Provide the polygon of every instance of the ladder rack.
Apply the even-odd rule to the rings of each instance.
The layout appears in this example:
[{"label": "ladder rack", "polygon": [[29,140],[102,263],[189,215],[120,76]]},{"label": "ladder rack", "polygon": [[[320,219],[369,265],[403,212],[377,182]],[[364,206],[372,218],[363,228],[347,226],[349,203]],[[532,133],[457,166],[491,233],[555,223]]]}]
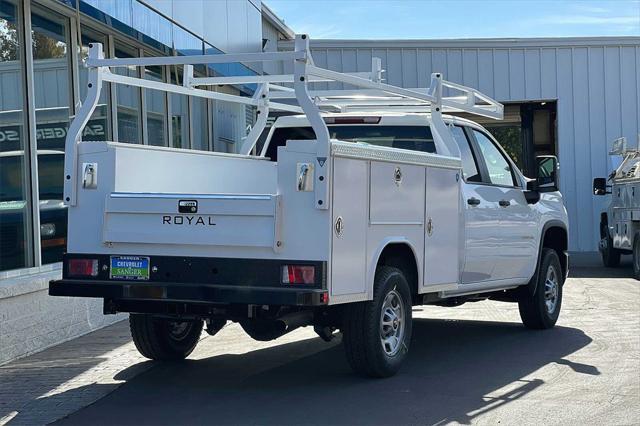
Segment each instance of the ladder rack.
[{"label": "ladder rack", "polygon": [[[333,71],[316,66],[311,55],[308,36],[296,34],[294,52],[277,52],[105,59],[101,43],[90,44],[89,57],[85,64],[88,69],[88,88],[86,98],[69,128],[65,143],[65,170],[64,195],[66,204],[75,205],[77,189],[78,147],[84,128],[97,105],[104,81],[179,94],[242,104],[257,107],[257,120],[239,149],[239,154],[248,156],[266,125],[270,109],[305,114],[316,135],[316,154],[319,170],[331,168],[328,159],[330,147],[329,133],[322,116],[322,112],[357,112],[386,111],[420,113],[429,113],[432,131],[438,154],[460,157],[459,151],[442,118],[442,112],[463,112],[496,119],[503,119],[503,105],[475,89],[444,80],[440,73],[432,73],[429,88],[401,88],[383,82],[380,58],[373,58],[371,72],[344,73]],[[293,64],[293,74],[209,77],[195,77],[193,71],[194,64],[251,63],[274,62]],[[153,66],[183,65],[183,85],[178,85],[154,81],[112,73],[110,68],[127,67],[144,67]],[[257,89],[252,97],[227,94],[203,89],[199,87],[257,83]],[[327,179],[315,183],[317,208],[326,209],[329,189]],[[311,90],[308,83],[333,82],[345,84],[354,88],[340,90]],[[443,96],[443,89],[456,92],[457,96]]]}]

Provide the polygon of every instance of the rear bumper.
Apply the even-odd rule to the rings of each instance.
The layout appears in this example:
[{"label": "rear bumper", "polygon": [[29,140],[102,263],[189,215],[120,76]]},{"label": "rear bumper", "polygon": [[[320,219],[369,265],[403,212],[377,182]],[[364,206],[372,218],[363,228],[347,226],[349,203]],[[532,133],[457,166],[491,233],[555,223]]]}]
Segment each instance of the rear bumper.
[{"label": "rear bumper", "polygon": [[252,304],[302,306],[319,306],[326,305],[328,301],[327,291],[322,289],[306,289],[240,286],[231,286],[204,284],[137,282],[107,281],[72,279],[62,279],[49,282],[49,296],[64,296],[87,297],[126,301],[152,301],[209,304]]}]

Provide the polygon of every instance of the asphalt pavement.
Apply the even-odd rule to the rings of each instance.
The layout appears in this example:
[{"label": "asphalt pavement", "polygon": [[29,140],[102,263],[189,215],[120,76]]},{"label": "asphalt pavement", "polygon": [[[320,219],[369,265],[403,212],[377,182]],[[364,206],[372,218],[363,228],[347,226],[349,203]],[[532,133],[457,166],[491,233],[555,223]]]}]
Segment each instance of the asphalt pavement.
[{"label": "asphalt pavement", "polygon": [[[176,363],[154,363],[129,355],[128,366],[106,374],[110,388],[98,379],[54,393],[57,403],[83,395],[94,395],[86,401],[87,405],[55,423],[61,425],[258,424],[262,425],[345,424],[615,424],[640,424],[640,283],[632,278],[629,267],[612,269],[591,268],[573,268],[571,277],[566,284],[562,312],[556,328],[544,331],[528,331],[520,323],[516,305],[502,302],[476,302],[453,308],[423,306],[414,309],[414,334],[408,359],[398,375],[385,380],[364,379],[352,374],[345,359],[339,339],[329,344],[321,340],[309,329],[301,329],[273,342],[256,342],[247,337],[237,325],[228,325],[217,336],[204,338],[188,361]],[[117,333],[120,352],[130,353],[131,343],[122,341],[122,333]],[[27,410],[17,411],[7,424],[29,418]],[[39,410],[47,407],[47,395],[36,398]],[[127,324],[111,326],[124,333]]]}]

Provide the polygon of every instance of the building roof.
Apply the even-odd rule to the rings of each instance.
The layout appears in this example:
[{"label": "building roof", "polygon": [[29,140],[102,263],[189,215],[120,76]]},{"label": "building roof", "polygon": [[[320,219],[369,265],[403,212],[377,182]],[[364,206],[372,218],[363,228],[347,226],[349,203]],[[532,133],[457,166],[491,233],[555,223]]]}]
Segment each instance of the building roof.
[{"label": "building roof", "polygon": [[[544,38],[480,38],[458,39],[315,39],[311,37],[310,41],[313,46],[319,48],[444,48],[496,48],[555,47],[606,46],[619,46],[623,45],[634,46],[640,46],[640,37],[634,36],[620,36],[616,37],[566,37]],[[293,42],[285,40],[279,43],[279,47],[286,50],[293,49]]]},{"label": "building roof", "polygon": [[266,20],[288,39],[293,41],[295,34],[293,30],[285,24],[284,20],[279,17],[263,2],[261,4],[261,9],[262,17]]}]

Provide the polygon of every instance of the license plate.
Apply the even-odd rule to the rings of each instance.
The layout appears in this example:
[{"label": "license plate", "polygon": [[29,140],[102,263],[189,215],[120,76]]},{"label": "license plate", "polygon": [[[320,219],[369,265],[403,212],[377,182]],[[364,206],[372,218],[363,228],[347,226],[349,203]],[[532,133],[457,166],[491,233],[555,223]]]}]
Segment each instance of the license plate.
[{"label": "license plate", "polygon": [[110,260],[111,265],[110,270],[110,279],[118,279],[140,281],[144,281],[149,280],[150,262],[149,257],[133,256],[112,256]]}]

